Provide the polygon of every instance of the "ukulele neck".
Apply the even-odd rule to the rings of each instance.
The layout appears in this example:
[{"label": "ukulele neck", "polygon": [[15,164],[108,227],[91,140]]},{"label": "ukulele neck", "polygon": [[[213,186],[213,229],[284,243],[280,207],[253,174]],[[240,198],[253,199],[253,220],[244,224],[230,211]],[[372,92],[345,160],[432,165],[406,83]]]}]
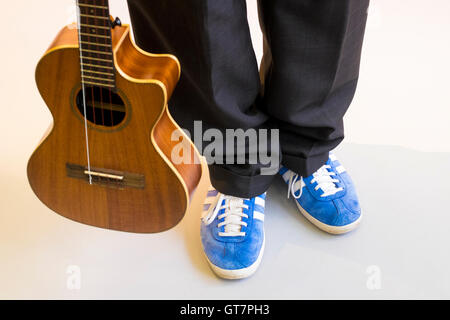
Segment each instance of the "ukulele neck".
[{"label": "ukulele neck", "polygon": [[108,0],[77,0],[78,9],[78,19],[79,25],[78,29],[79,37],[80,57],[82,82],[84,86],[92,86],[112,89],[116,89],[115,76],[114,57],[112,48],[111,23]]}]

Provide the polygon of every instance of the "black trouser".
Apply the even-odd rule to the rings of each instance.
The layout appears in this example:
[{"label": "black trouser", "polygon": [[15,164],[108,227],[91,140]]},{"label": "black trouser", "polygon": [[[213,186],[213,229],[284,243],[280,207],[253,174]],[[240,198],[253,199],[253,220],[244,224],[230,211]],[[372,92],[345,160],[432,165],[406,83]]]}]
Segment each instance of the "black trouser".
[{"label": "black trouser", "polygon": [[[181,126],[193,132],[193,122],[201,119],[203,129],[217,128],[223,131],[228,128],[279,128],[281,156],[282,164],[300,175],[309,176],[327,161],[328,153],[342,141],[344,136],[343,117],[353,98],[357,84],[361,51],[369,0],[259,0],[260,20],[264,37],[264,55],[260,75],[252,45],[248,23],[245,0],[128,0],[136,41],[143,50],[155,53],[172,53],[179,58],[182,68],[182,77],[171,99],[170,106],[173,116]],[[211,181],[214,187],[223,193],[242,197],[250,197],[263,193],[270,185],[274,175],[260,175],[260,164],[212,164],[210,168]]]}]

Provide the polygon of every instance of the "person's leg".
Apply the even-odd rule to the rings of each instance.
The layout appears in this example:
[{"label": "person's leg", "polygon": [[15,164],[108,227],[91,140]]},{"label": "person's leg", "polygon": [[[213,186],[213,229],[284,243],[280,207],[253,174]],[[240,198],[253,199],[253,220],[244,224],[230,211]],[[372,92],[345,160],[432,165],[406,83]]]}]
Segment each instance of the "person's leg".
[{"label": "person's leg", "polygon": [[351,102],[357,85],[361,53],[369,0],[259,0],[261,26],[264,34],[264,56],[261,68],[264,91],[264,95],[262,107],[271,118],[272,125],[280,129],[280,140],[283,165],[305,177],[309,176],[327,161],[329,151],[334,149],[344,138],[343,117]]},{"label": "person's leg", "polygon": [[261,70],[264,87],[262,107],[270,117],[271,125],[280,129],[280,140],[283,166],[280,173],[288,185],[290,193],[295,200],[300,212],[320,229],[334,234],[347,232],[355,228],[361,220],[361,211],[353,182],[334,154],[329,154],[343,139],[343,117],[353,98],[358,80],[360,57],[363,40],[369,0],[259,0],[261,23],[265,38],[265,52]]},{"label": "person's leg", "polygon": [[[241,129],[257,128],[267,120],[267,116],[254,107],[260,91],[260,82],[257,62],[253,49],[247,20],[245,0],[193,0],[189,1],[169,0],[128,0],[135,38],[138,45],[145,50],[155,53],[172,53],[181,61],[182,76],[170,101],[170,109],[176,121],[193,135],[195,121],[201,120],[203,132],[210,128],[217,128],[224,134],[226,129],[243,128]],[[266,191],[274,177],[260,174],[260,164],[239,164],[210,165],[210,174],[212,185],[222,193],[240,197],[253,197]],[[227,153],[223,151],[222,160],[226,164]]]}]

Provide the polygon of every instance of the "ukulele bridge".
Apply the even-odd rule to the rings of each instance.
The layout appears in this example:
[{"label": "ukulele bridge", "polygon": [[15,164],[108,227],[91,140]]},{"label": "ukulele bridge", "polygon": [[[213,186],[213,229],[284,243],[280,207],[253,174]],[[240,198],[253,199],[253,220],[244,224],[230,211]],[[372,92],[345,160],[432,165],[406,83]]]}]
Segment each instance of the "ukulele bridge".
[{"label": "ukulele bridge", "polygon": [[116,180],[122,181],[124,178],[123,174],[122,176],[110,174],[100,172],[85,170],[84,173],[86,175],[101,178]]},{"label": "ukulele bridge", "polygon": [[95,168],[91,167],[90,169],[84,166],[68,163],[66,165],[66,172],[68,177],[83,180],[87,182],[92,181],[92,185],[93,184],[119,189],[130,188],[145,189],[145,176],[141,174],[132,173],[119,171],[108,169]]}]

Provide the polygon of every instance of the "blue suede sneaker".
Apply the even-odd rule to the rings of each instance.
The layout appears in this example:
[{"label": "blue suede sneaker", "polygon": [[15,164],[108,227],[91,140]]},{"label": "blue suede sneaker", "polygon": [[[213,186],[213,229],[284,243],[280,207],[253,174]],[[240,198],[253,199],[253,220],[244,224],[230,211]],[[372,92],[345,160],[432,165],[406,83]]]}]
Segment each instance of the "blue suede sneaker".
[{"label": "blue suede sneaker", "polygon": [[265,193],[259,196],[249,199],[240,198],[224,195],[213,189],[210,189],[204,204],[201,228],[201,236],[203,248],[208,262],[213,271],[221,278],[230,279],[240,279],[248,277],[256,271],[261,261],[263,254],[265,242],[264,229],[264,221]]},{"label": "blue suede sneaker", "polygon": [[342,234],[350,231],[357,227],[361,220],[361,210],[353,182],[343,166],[339,162],[334,154],[330,153],[327,163],[320,168],[309,177],[305,178],[301,177],[294,172],[284,167],[280,168],[280,173],[287,184],[289,185],[288,196],[292,195],[295,199],[300,212],[312,223],[320,229],[331,234]]}]

